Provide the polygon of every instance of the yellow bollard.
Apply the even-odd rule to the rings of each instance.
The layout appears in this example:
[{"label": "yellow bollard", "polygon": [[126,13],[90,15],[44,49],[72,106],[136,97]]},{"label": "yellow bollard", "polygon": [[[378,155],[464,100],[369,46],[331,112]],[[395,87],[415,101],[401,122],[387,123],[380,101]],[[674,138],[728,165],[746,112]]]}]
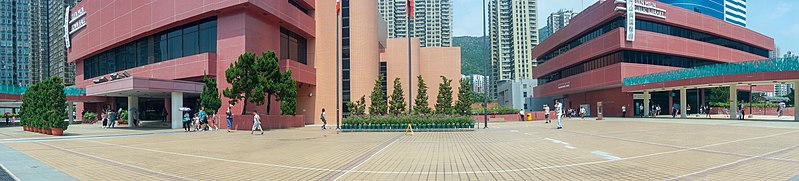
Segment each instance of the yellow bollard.
[{"label": "yellow bollard", "polygon": [[413,129],[411,124],[408,124],[408,126],[405,131],[405,135],[409,134],[408,133],[409,131],[412,136],[413,134]]}]

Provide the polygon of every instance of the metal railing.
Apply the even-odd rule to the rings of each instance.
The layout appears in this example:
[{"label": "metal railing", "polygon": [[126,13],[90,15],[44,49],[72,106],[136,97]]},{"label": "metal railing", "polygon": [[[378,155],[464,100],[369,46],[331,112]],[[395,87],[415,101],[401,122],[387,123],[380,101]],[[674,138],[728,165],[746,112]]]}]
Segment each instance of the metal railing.
[{"label": "metal railing", "polygon": [[795,57],[791,57],[789,58],[783,58],[763,60],[749,61],[742,62],[717,64],[701,66],[679,70],[670,71],[625,78],[623,81],[624,86],[628,86],[678,80],[716,76],[736,74],[756,73],[765,72],[795,71],[799,70],[799,58]]},{"label": "metal railing", "polygon": [[[14,94],[21,95],[25,93],[28,88],[27,86],[22,86],[10,85],[0,84],[0,94]],[[64,89],[64,93],[68,96],[85,96],[86,94],[86,90],[82,88],[70,87],[65,87]]]}]

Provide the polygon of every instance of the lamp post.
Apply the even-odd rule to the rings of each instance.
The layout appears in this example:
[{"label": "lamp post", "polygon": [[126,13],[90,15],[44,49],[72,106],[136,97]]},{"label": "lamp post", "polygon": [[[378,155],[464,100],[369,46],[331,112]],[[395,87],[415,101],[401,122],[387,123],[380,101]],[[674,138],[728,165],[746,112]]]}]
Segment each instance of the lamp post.
[{"label": "lamp post", "polygon": [[750,83],[749,102],[749,107],[750,109],[749,118],[753,118],[752,106],[753,92],[752,93],[753,89],[753,87],[756,85],[751,85]]},{"label": "lamp post", "polygon": [[339,86],[340,82],[339,76],[340,72],[339,66],[340,62],[339,51],[339,14],[337,9],[336,24],[336,56],[336,70],[335,68],[336,76],[336,107],[336,130],[340,130],[340,111],[341,113],[340,106],[341,106],[340,99],[340,90]]},{"label": "lamp post", "polygon": [[484,75],[483,79],[485,87],[484,92],[483,103],[484,125],[484,129],[487,129],[488,116],[487,115],[487,104],[489,88],[489,83],[488,78],[489,74],[488,69],[488,65],[487,61],[489,61],[486,57],[486,52],[485,50],[487,46],[485,46],[486,30],[486,11],[487,5],[485,0],[483,0],[482,3],[483,9],[482,14],[483,18],[482,23],[483,36],[481,39],[481,46],[483,46],[481,50],[482,52],[481,54],[483,59]]}]

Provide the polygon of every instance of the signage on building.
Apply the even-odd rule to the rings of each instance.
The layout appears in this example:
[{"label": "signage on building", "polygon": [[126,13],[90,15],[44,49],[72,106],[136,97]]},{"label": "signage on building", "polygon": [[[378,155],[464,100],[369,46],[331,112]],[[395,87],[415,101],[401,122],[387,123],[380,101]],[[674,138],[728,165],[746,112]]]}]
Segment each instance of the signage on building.
[{"label": "signage on building", "polygon": [[564,82],[566,83],[562,83],[558,84],[558,89],[561,89],[570,87],[570,82]]},{"label": "signage on building", "polygon": [[[644,95],[646,94],[633,94],[633,99],[638,100],[648,98]],[[649,97],[651,100],[651,95]]]},{"label": "signage on building", "polygon": [[66,47],[70,48],[71,44],[70,39],[70,35],[83,28],[87,25],[86,18],[85,19],[86,12],[84,8],[82,7],[75,12],[74,13],[70,13],[71,6],[67,6],[65,10],[64,23],[64,35]]},{"label": "signage on building", "polygon": [[626,31],[626,41],[635,41],[635,24],[636,14],[641,14],[661,18],[666,18],[666,10],[658,8],[656,3],[652,1],[640,0],[616,0],[616,3],[624,3],[625,7],[616,7],[616,10],[624,10],[626,15],[626,21],[625,25]]},{"label": "signage on building", "polygon": [[636,10],[635,5],[632,0],[627,0],[626,5],[626,34],[626,41],[631,41],[631,42],[635,40],[635,8]]}]

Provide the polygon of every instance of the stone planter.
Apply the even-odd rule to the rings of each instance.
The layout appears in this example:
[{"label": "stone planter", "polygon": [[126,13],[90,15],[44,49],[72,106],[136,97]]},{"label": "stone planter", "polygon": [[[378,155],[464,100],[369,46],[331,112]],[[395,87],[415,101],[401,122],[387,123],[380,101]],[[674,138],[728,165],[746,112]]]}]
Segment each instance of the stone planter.
[{"label": "stone planter", "polygon": [[52,132],[50,128],[46,129],[45,130],[45,134],[50,135],[52,135]]}]

